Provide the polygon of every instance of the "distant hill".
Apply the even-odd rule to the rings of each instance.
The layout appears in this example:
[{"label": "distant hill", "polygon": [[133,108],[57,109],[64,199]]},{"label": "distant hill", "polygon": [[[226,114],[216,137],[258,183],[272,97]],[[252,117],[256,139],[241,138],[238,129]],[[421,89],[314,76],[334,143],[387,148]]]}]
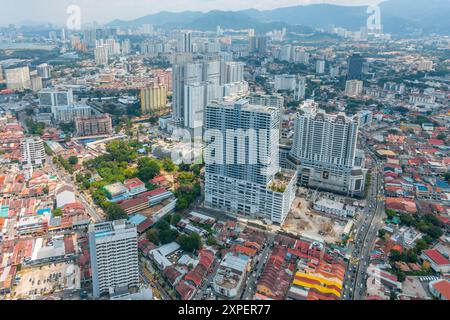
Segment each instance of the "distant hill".
[{"label": "distant hill", "polygon": [[[205,13],[193,11],[188,11],[176,13],[166,12],[161,12],[129,21],[114,20],[107,26],[137,27],[147,23],[167,28],[189,28],[203,30],[215,30],[217,24],[224,28],[234,28],[238,29],[253,28],[262,33],[277,27],[288,27],[291,31],[308,33],[312,32],[312,28],[328,28],[332,26],[341,27],[351,30],[359,30],[360,27],[365,26],[368,16],[366,12],[368,6],[348,6],[325,4],[312,4],[295,6],[262,11],[254,9],[235,11],[222,11],[216,10]],[[450,34],[450,0],[388,0],[380,4],[382,22],[385,32],[395,34],[428,33]]]}]

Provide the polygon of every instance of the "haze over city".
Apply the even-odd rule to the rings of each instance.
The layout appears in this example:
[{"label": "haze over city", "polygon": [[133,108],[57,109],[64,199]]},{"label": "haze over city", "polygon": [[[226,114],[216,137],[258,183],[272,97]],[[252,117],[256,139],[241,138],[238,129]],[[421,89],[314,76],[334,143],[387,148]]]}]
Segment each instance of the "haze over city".
[{"label": "haze over city", "polygon": [[380,0],[328,0],[323,1],[319,0],[241,0],[195,0],[191,1],[179,0],[170,0],[166,1],[152,0],[127,0],[129,1],[118,0],[16,0],[13,6],[7,5],[8,0],[0,0],[0,5],[2,5],[2,10],[0,14],[0,25],[28,23],[35,22],[47,22],[59,24],[65,24],[67,15],[66,10],[69,5],[79,5],[82,12],[82,19],[83,23],[90,23],[95,21],[101,24],[120,18],[126,20],[138,18],[143,15],[166,11],[176,12],[183,11],[200,11],[204,12],[212,10],[239,10],[252,8],[262,10],[272,9],[289,6],[314,4],[323,3],[354,6],[355,5],[365,5],[378,4]]}]

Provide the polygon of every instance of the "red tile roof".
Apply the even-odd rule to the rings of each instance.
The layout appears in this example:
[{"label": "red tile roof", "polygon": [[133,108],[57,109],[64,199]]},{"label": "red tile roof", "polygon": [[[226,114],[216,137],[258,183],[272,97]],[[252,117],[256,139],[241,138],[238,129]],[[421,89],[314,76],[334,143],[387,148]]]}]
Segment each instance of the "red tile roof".
[{"label": "red tile roof", "polygon": [[445,144],[443,140],[437,139],[429,139],[428,142],[430,145],[434,145],[443,146]]},{"label": "red tile roof", "polygon": [[443,297],[447,300],[450,300],[450,281],[446,280],[442,280],[437,282],[432,285],[441,295]]},{"label": "red tile roof", "polygon": [[128,188],[134,188],[138,186],[144,185],[144,184],[140,179],[136,178],[132,178],[124,181],[124,186]]},{"label": "red tile roof", "polygon": [[183,300],[191,300],[189,299],[193,296],[195,289],[195,287],[189,284],[184,281],[180,281],[176,287],[176,290],[182,299]]},{"label": "red tile roof", "polygon": [[424,250],[423,253],[424,254],[432,260],[435,264],[440,265],[449,265],[450,263],[450,261],[446,258],[437,250],[431,249],[427,249],[429,250]]},{"label": "red tile roof", "polygon": [[166,178],[163,176],[158,176],[154,178],[149,181],[150,183],[155,184],[161,183],[166,181]]}]

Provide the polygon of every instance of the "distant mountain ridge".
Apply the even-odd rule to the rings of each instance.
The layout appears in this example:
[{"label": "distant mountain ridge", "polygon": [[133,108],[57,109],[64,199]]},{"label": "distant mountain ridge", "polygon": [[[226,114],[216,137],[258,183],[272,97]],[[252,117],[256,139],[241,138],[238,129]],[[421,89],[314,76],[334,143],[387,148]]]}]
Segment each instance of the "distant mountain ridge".
[{"label": "distant mountain ridge", "polygon": [[[215,10],[204,13],[199,11],[169,12],[165,11],[141,17],[132,21],[115,20],[107,24],[107,26],[125,27],[137,27],[143,24],[153,24],[165,28],[180,28],[204,30],[214,30],[218,24],[223,28],[234,28],[239,29],[254,28],[262,33],[272,29],[285,26],[296,32],[311,32],[313,28],[328,28],[332,26],[345,28],[351,30],[357,30],[365,25],[368,17],[367,6],[348,6],[328,4],[311,4],[280,8],[271,10],[263,10],[249,9],[237,11],[225,11]],[[380,4],[381,18],[385,33],[400,34],[422,33],[427,34],[434,33],[450,35],[450,0],[388,0]]]}]

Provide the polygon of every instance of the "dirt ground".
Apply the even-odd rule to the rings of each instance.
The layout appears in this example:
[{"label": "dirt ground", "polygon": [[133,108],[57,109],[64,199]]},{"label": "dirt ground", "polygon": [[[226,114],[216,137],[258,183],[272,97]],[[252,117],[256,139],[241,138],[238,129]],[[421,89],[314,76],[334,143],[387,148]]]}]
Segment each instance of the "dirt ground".
[{"label": "dirt ground", "polygon": [[285,230],[297,233],[312,238],[320,238],[329,243],[334,243],[340,241],[346,223],[324,216],[310,210],[309,207],[309,202],[303,198],[297,197],[295,198],[291,211],[286,219],[284,226],[283,226]]},{"label": "dirt ground", "polygon": [[[19,272],[15,277],[20,277],[20,280],[16,287],[12,290],[15,297],[29,297],[39,295],[43,295],[59,291],[63,289],[71,288],[76,289],[80,289],[80,269],[72,264],[62,263],[52,264],[39,267],[27,268]],[[72,269],[73,273],[69,270]]]}]

